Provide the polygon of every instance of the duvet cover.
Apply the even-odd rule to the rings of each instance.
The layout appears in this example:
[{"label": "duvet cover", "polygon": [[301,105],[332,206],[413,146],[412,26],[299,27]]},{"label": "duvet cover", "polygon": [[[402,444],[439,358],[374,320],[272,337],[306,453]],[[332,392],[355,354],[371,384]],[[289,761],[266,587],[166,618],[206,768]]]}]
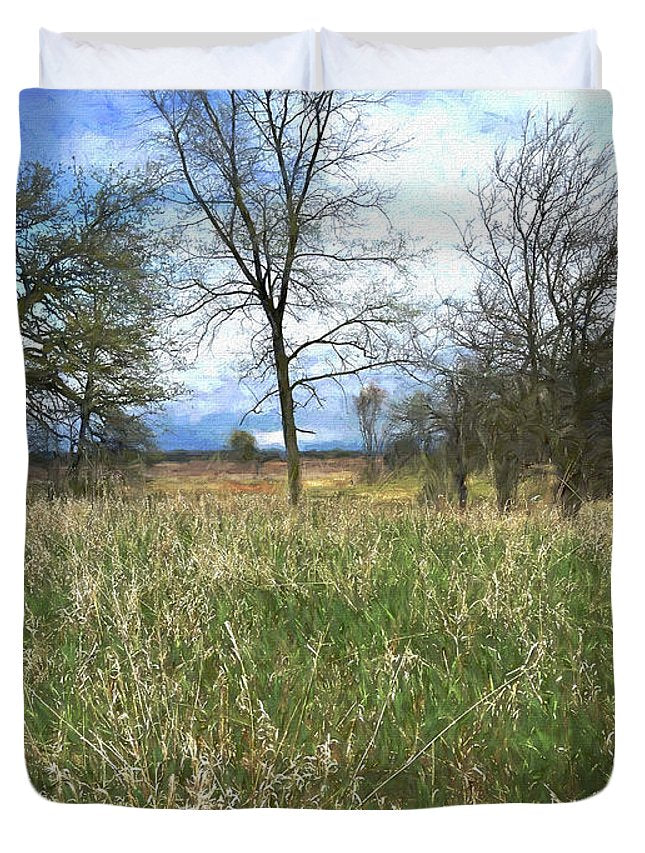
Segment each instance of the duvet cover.
[{"label": "duvet cover", "polygon": [[51,800],[165,808],[290,807],[332,809],[389,809],[516,801],[554,803],[587,797],[604,787],[613,765],[613,705],[610,595],[612,334],[616,283],[616,186],[609,93],[601,91],[77,91],[32,89],[20,95],[22,150],[17,189],[17,307],[24,349],[29,465],[25,559],[24,671],[26,763],[34,787]]}]

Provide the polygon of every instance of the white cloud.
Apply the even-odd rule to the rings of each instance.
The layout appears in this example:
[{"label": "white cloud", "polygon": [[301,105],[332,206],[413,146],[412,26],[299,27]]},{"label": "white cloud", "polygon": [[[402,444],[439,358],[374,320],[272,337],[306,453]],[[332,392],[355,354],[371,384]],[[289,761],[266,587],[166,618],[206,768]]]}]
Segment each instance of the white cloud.
[{"label": "white cloud", "polygon": [[271,447],[276,447],[284,448],[284,442],[283,435],[281,430],[275,430],[273,431],[268,431],[258,432],[254,434],[257,442],[260,448],[265,449]]}]

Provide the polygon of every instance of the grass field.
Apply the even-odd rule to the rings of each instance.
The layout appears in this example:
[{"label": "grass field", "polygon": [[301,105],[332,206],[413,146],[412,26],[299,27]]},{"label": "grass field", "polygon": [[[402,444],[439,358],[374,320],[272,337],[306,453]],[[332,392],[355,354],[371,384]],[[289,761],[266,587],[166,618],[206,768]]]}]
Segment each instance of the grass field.
[{"label": "grass field", "polygon": [[25,647],[26,757],[31,780],[43,795],[61,801],[200,808],[263,806],[346,808],[393,808],[481,802],[573,800],[602,789],[613,766],[613,706],[609,578],[611,517],[610,504],[589,504],[575,521],[565,521],[547,507],[499,518],[486,500],[464,514],[419,505],[404,484],[373,492],[338,474],[343,483],[316,485],[312,472],[303,507],[291,512],[275,489],[228,490],[170,486],[158,475],[142,495],[96,500],[31,498],[27,510]]}]

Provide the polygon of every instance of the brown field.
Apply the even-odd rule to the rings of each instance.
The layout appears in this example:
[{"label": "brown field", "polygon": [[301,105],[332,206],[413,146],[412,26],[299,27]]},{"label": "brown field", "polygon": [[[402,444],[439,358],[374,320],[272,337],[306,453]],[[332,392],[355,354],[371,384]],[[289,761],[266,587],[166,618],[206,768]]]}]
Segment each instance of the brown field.
[{"label": "brown field", "polygon": [[[187,455],[185,459],[169,458],[146,464],[139,460],[121,464],[116,468],[105,468],[97,472],[98,493],[107,494],[123,491],[136,494],[237,495],[284,495],[286,491],[286,461],[275,458],[260,462],[240,462],[215,454]],[[377,482],[367,483],[365,479],[365,458],[359,455],[319,456],[304,454],[301,459],[304,492],[316,497],[351,497],[374,500],[380,502],[401,501],[405,503],[416,502],[421,492],[422,476],[420,471],[408,470],[390,471],[382,465]],[[518,493],[518,506],[531,513],[551,504],[556,483],[548,467],[537,465],[526,471]],[[494,495],[492,484],[484,473],[469,479],[469,501],[473,504],[492,500]],[[57,480],[56,469],[32,462],[29,468],[29,483],[39,491],[48,480]],[[58,475],[65,482],[66,463],[59,461]],[[440,504],[450,499],[440,494],[437,499]]]},{"label": "brown field", "polygon": [[[166,461],[153,464],[148,468],[146,477],[153,488],[167,488],[174,483],[176,488],[202,488],[215,491],[253,492],[264,493],[280,490],[286,477],[286,462],[275,459],[257,464],[253,462],[238,462],[214,457],[210,459],[190,459],[186,461]],[[322,480],[327,487],[345,488],[359,482],[365,464],[360,457],[347,458],[309,459],[305,457],[302,461],[303,477],[306,486],[312,487]]]},{"label": "brown field", "polygon": [[[123,471],[129,483],[138,481],[146,492],[159,493],[178,492],[228,494],[280,494],[285,491],[286,475],[286,462],[279,459],[271,459],[260,463],[235,461],[213,454],[213,456],[188,457],[184,460],[164,460],[147,465],[137,462],[123,466]],[[320,458],[304,455],[302,459],[303,485],[305,490],[325,493],[361,491],[365,461],[359,456],[347,456]],[[42,483],[51,478],[52,472],[44,465],[31,463],[29,470],[29,480],[31,484]],[[406,487],[404,496],[409,496]]]}]

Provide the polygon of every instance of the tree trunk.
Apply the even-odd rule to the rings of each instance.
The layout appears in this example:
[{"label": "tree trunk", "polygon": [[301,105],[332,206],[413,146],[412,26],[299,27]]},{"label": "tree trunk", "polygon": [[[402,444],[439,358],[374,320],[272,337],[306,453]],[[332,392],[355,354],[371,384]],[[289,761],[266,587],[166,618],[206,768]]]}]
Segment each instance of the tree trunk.
[{"label": "tree trunk", "polygon": [[458,501],[458,506],[461,511],[465,511],[467,506],[468,492],[466,477],[464,473],[461,470],[456,477],[456,482]]},{"label": "tree trunk", "polygon": [[88,364],[87,373],[83,395],[80,402],[80,415],[79,430],[77,438],[77,446],[71,466],[71,473],[75,476],[78,472],[86,447],[87,435],[89,431],[93,403],[94,385],[94,363],[96,347],[92,344],[88,356]]},{"label": "tree trunk", "polygon": [[[92,413],[92,400],[94,389],[94,378],[89,368],[82,399],[80,403],[80,419],[75,452],[70,464],[68,474],[68,481],[74,493],[79,494],[88,493],[89,487],[89,469],[82,463],[87,462],[87,452],[88,436],[90,429],[90,421]],[[94,353],[92,349],[91,357],[93,361]]]},{"label": "tree trunk", "polygon": [[458,500],[458,506],[461,511],[465,511],[467,506],[468,498],[467,475],[468,467],[467,467],[464,437],[463,432],[463,425],[461,419],[456,428],[455,445],[455,461],[454,476]]},{"label": "tree trunk", "polygon": [[496,494],[496,498],[498,511],[502,514],[508,513],[516,502],[519,479],[519,465],[516,459],[511,456],[504,456],[500,459],[495,460],[494,465],[494,475]]},{"label": "tree trunk", "polygon": [[564,515],[568,517],[575,517],[579,511],[586,496],[585,484],[581,456],[575,456],[566,465],[566,455],[556,463],[556,469],[558,476],[558,484],[556,488],[556,499]]},{"label": "tree trunk", "polygon": [[90,414],[89,407],[84,399],[81,408],[81,412],[78,436],[77,438],[76,451],[73,458],[71,466],[71,472],[75,474],[78,470],[84,453],[89,426]]},{"label": "tree trunk", "polygon": [[378,478],[377,458],[375,454],[369,452],[366,467],[366,482],[370,484],[375,484]]},{"label": "tree trunk", "polygon": [[281,410],[282,429],[286,452],[288,489],[289,501],[295,507],[298,503],[301,492],[301,476],[300,459],[294,413],[294,403],[289,374],[289,366],[284,347],[284,343],[280,336],[274,336],[273,344],[277,376],[277,380]]}]

